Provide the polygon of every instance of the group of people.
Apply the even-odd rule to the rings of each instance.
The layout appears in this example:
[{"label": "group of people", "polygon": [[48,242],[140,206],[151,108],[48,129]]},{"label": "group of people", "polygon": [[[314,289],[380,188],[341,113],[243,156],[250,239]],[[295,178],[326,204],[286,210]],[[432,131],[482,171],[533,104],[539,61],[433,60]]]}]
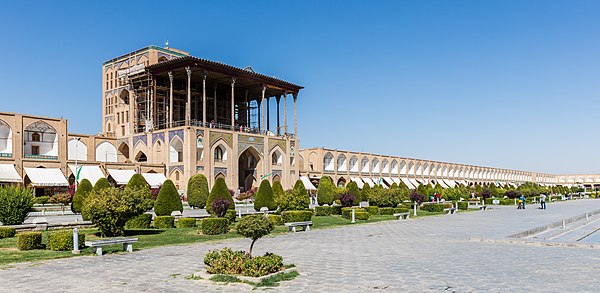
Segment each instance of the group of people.
[{"label": "group of people", "polygon": [[[525,196],[523,195],[521,195],[517,201],[518,203],[518,209],[525,209]],[[540,197],[540,209],[546,209],[546,196],[545,194],[541,194]]]}]

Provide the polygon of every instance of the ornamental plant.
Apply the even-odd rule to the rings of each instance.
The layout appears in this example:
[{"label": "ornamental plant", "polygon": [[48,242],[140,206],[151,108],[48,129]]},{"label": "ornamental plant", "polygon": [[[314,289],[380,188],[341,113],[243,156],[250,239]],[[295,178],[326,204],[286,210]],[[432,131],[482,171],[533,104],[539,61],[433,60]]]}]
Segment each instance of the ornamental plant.
[{"label": "ornamental plant", "polygon": [[28,188],[16,187],[9,186],[7,187],[0,188],[0,221],[4,225],[18,225],[23,223],[27,217],[27,215],[31,210],[33,206],[34,195],[32,190]]},{"label": "ornamental plant", "polygon": [[317,201],[320,206],[326,204],[331,205],[335,199],[336,187],[332,180],[329,176],[323,176],[319,181],[317,192]]},{"label": "ornamental plant", "polygon": [[424,195],[420,193],[416,190],[410,194],[410,200],[417,203],[419,205],[424,201],[425,197]]},{"label": "ornamental plant", "polygon": [[230,203],[229,208],[234,209],[234,204],[233,198],[230,193],[227,187],[225,180],[222,178],[217,178],[207,200],[206,207],[207,212],[214,214],[212,207],[212,202],[218,199],[226,200]]},{"label": "ornamental plant", "polygon": [[155,193],[151,190],[149,185],[141,174],[135,173],[124,188],[127,189],[131,192],[135,191],[137,193],[143,198],[153,200],[158,194],[159,190],[157,188]]},{"label": "ornamental plant", "polygon": [[64,213],[65,209],[65,207],[71,203],[72,199],[72,195],[68,193],[60,193],[53,196],[49,199],[49,202],[52,203],[60,205],[63,213]]},{"label": "ornamental plant", "polygon": [[227,211],[231,203],[228,199],[218,198],[211,202],[211,209],[213,213],[216,217],[221,218],[225,217]]},{"label": "ornamental plant", "polygon": [[355,200],[355,196],[349,193],[344,193],[339,196],[339,199],[342,207],[352,207]]},{"label": "ornamental plant", "polygon": [[354,196],[354,200],[353,205],[358,205],[362,199],[361,196],[362,196],[359,188],[358,187],[357,183],[353,181],[351,181],[347,186],[347,191],[350,195]]},{"label": "ornamental plant", "polygon": [[271,233],[274,227],[272,221],[263,215],[251,215],[242,218],[239,222],[236,227],[237,232],[243,236],[251,239],[252,241],[247,255],[251,256],[252,254],[253,246],[257,240]]},{"label": "ornamental plant", "polygon": [[479,192],[479,196],[480,196],[485,199],[489,198],[490,196],[491,198],[491,192],[489,188],[486,187],[484,188]]},{"label": "ornamental plant", "polygon": [[309,209],[310,199],[304,185],[301,180],[297,180],[292,190],[286,192],[281,198],[279,204],[281,211],[304,210]]},{"label": "ornamental plant", "polygon": [[208,183],[207,178],[202,174],[196,174],[189,179],[188,183],[187,192],[187,196],[188,204],[192,207],[201,208],[205,208],[206,204],[209,194]]},{"label": "ornamental plant", "polygon": [[106,178],[100,178],[95,184],[92,190],[97,192],[103,190],[103,189],[111,187],[110,183],[109,182]]},{"label": "ornamental plant", "polygon": [[183,206],[177,190],[175,186],[172,181],[168,179],[164,183],[161,188],[154,204],[154,210],[157,216],[170,216],[173,211],[178,211],[183,212]]},{"label": "ornamental plant", "polygon": [[71,209],[73,213],[81,213],[81,210],[86,198],[87,198],[88,194],[92,191],[93,187],[88,179],[83,179],[78,185],[77,189],[74,194],[71,206]]},{"label": "ornamental plant", "polygon": [[361,197],[362,201],[368,201],[371,194],[372,189],[371,191],[370,185],[365,183],[363,186],[362,192],[361,193]]},{"label": "ornamental plant", "polygon": [[273,191],[269,182],[266,178],[261,183],[257,192],[254,198],[254,209],[259,212],[262,207],[266,207],[270,210],[274,210],[277,209],[277,205],[274,200]]},{"label": "ornamental plant", "polygon": [[285,192],[282,185],[280,181],[274,181],[272,186],[273,192],[273,196],[276,203],[277,201],[277,200],[280,196],[284,195]]}]

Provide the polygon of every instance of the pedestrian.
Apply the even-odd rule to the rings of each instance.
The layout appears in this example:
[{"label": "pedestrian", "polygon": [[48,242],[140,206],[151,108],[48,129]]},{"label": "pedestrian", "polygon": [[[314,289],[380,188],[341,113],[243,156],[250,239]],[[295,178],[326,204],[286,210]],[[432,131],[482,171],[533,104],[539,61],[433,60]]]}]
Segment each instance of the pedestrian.
[{"label": "pedestrian", "polygon": [[541,194],[540,197],[540,203],[541,207],[539,208],[543,209],[546,209],[546,196],[545,194]]},{"label": "pedestrian", "polygon": [[524,209],[525,209],[525,199],[524,195],[521,195],[519,198],[519,200],[521,204],[521,208]]}]

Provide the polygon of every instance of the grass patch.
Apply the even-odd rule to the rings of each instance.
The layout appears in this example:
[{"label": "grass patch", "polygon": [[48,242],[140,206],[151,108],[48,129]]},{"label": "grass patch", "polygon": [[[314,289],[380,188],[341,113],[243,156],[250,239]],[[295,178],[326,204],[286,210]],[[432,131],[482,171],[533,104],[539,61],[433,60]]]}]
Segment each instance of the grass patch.
[{"label": "grass patch", "polygon": [[292,280],[298,276],[300,274],[296,271],[292,271],[290,272],[283,272],[263,279],[259,282],[255,284],[255,288],[258,287],[276,287],[280,285],[279,283],[284,281],[288,281]]},{"label": "grass patch", "polygon": [[214,275],[216,276],[212,276],[209,280],[216,282],[223,283],[239,283],[243,282],[242,280],[237,277],[229,275]]},{"label": "grass patch", "polygon": [[396,218],[392,215],[372,215],[369,220],[356,220],[356,224],[352,224],[351,221],[340,216],[337,215],[335,216],[312,217],[313,227],[310,229],[322,229],[336,227],[336,226],[351,225],[367,223],[372,223],[384,221],[394,220]]}]

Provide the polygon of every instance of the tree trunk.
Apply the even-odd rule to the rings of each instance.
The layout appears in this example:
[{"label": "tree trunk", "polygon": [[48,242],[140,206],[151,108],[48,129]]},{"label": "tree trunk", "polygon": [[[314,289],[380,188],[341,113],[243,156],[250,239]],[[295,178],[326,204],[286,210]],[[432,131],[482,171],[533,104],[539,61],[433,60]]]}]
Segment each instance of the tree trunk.
[{"label": "tree trunk", "polygon": [[252,254],[253,246],[257,239],[254,239],[251,244],[248,254],[251,258]]}]

